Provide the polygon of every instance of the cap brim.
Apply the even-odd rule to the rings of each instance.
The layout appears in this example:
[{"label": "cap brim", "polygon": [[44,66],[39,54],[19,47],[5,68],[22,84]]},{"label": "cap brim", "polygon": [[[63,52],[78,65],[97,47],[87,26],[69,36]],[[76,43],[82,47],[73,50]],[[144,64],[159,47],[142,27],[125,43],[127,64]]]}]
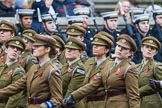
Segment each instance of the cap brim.
[{"label": "cap brim", "polygon": [[129,48],[130,50],[130,47],[123,43],[117,42],[116,41],[117,45],[119,45],[125,48]]}]

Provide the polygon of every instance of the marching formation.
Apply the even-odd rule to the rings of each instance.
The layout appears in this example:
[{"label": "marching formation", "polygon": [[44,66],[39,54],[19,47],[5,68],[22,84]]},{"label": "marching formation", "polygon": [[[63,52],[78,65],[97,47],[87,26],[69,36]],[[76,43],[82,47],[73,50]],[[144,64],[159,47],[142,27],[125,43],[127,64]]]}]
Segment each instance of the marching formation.
[{"label": "marching formation", "polygon": [[[62,32],[57,21],[57,20],[61,14],[52,14],[45,11],[43,1],[36,0],[32,5],[32,9],[17,9],[15,14],[16,18],[16,24],[6,20],[1,20],[0,23],[0,108],[162,108],[162,45],[162,6],[156,9],[153,4],[153,8],[149,11],[143,8],[130,8],[130,2],[126,0],[119,1],[115,10],[101,13],[104,22],[102,30],[98,28],[95,18],[93,18],[93,10],[89,7],[88,2],[84,2],[81,0],[76,0],[75,8],[73,10],[74,15],[71,15],[65,7],[64,9],[68,24],[65,32]],[[118,22],[120,18],[126,25],[124,29],[118,30]],[[92,17],[95,29],[90,28],[88,22],[90,17]],[[155,22],[152,24],[149,22]]]}]

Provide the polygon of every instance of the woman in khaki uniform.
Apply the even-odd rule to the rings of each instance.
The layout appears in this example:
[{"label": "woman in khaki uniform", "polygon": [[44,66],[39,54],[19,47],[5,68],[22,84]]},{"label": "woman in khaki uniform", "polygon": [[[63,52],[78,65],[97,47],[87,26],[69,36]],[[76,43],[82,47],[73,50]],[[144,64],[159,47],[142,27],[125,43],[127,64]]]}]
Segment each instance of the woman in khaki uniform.
[{"label": "woman in khaki uniform", "polygon": [[139,106],[140,101],[138,89],[138,76],[136,70],[131,64],[129,59],[137,49],[134,41],[130,36],[126,35],[122,35],[118,37],[117,45],[115,50],[115,54],[116,58],[115,61],[111,61],[107,63],[102,72],[96,76],[96,78],[92,80],[87,84],[84,86],[73,92],[65,99],[64,104],[67,105],[73,104],[74,100],[77,100],[82,98],[95,91],[101,84],[101,82],[104,86],[105,92],[105,99],[104,108],[140,108],[140,104]]},{"label": "woman in khaki uniform", "polygon": [[8,97],[21,91],[22,90],[26,89],[27,90],[28,104],[28,108],[35,108],[39,106],[39,108],[51,108],[56,107],[56,106],[61,104],[63,99],[62,96],[62,84],[61,75],[56,66],[51,63],[50,58],[55,52],[55,40],[51,37],[47,35],[46,36],[42,35],[36,34],[36,40],[34,44],[33,45],[33,55],[38,58],[38,63],[33,65],[28,72],[24,77],[17,81],[13,84],[6,87],[2,89],[0,89],[0,98],[7,97]]},{"label": "woman in khaki uniform", "polygon": [[[5,51],[6,55],[6,59],[5,60],[0,62],[0,88],[3,88],[11,84],[15,83],[15,81],[16,81],[25,75],[25,71],[21,65],[19,64],[18,59],[19,56],[25,48],[25,44],[22,39],[18,38],[19,37],[15,37],[10,39],[5,43],[6,48]],[[23,92],[16,94],[7,98],[0,99],[0,108],[12,108],[21,107],[25,107],[27,100],[26,95],[24,95],[24,92]]]},{"label": "woman in khaki uniform", "polygon": [[[65,98],[75,90],[79,88],[82,84],[86,74],[85,68],[83,63],[80,59],[81,52],[85,49],[85,47],[84,43],[79,40],[78,40],[74,38],[70,37],[70,39],[69,37],[65,46],[65,56],[67,60],[67,61],[63,66],[62,71],[61,69],[62,74],[63,86],[63,97]],[[81,101],[77,103],[72,106],[71,108],[84,108],[83,103],[82,101]]]},{"label": "woman in khaki uniform", "polygon": [[[102,72],[104,67],[105,67],[107,63],[111,59],[107,58],[107,54],[108,54],[113,45],[113,36],[112,36],[105,32],[99,32],[99,33],[95,35],[92,42],[93,48],[93,55],[95,56],[89,59],[85,62],[85,65],[87,72],[86,76],[84,80],[84,84],[86,84],[90,82],[91,80],[95,79],[98,73]],[[90,94],[85,98],[85,104],[86,108],[102,108],[104,107],[105,91],[103,84],[101,84],[99,88]]]},{"label": "woman in khaki uniform", "polygon": [[160,49],[161,47],[161,43],[155,38],[151,36],[150,36],[143,38],[142,42],[142,46],[141,50],[143,55],[143,59],[141,64],[137,65],[138,72],[139,76],[139,89],[141,100],[141,108],[161,108],[162,106],[162,102],[160,96],[159,92],[158,94],[158,89],[155,89],[150,86],[149,81],[150,79],[161,80],[162,80],[162,64],[158,62],[156,62],[153,58]]}]

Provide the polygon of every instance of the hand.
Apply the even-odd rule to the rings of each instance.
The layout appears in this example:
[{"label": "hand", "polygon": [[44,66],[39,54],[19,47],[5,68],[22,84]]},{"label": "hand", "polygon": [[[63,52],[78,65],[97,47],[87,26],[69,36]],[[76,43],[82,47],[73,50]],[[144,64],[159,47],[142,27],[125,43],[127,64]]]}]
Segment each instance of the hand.
[{"label": "hand", "polygon": [[65,106],[72,105],[74,104],[74,100],[71,94],[65,99],[64,104]]},{"label": "hand", "polygon": [[148,81],[150,81],[150,85],[153,89],[157,89],[160,88],[160,81],[151,79]]}]

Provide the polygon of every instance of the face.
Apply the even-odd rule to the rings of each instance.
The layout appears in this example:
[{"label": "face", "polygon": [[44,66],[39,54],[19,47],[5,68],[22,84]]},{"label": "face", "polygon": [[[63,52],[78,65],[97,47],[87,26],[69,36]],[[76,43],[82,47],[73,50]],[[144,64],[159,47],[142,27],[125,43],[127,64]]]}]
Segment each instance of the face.
[{"label": "face", "polygon": [[77,49],[66,48],[65,52],[65,56],[67,59],[67,60],[71,61],[75,59],[81,55],[79,54],[81,54],[79,50]]},{"label": "face", "polygon": [[86,28],[88,27],[88,17],[89,19],[88,15],[79,15],[83,17],[83,27]]},{"label": "face", "polygon": [[19,59],[18,58],[21,53],[21,49],[14,46],[9,45],[8,48],[5,49],[5,51],[7,54],[7,58],[11,60],[12,61],[17,60],[15,59]]},{"label": "face", "polygon": [[7,40],[11,38],[12,37],[14,37],[13,33],[11,31],[7,30],[0,30],[0,40],[6,41]]},{"label": "face", "polygon": [[160,24],[161,28],[162,26],[162,15],[157,15],[156,18],[156,23]]},{"label": "face", "polygon": [[123,10],[126,14],[127,13],[129,12],[130,5],[129,1],[124,1],[122,2]]},{"label": "face", "polygon": [[110,19],[106,20],[108,29],[113,30],[111,31],[116,30],[117,26],[117,20],[119,19],[116,18],[112,18],[114,19]]},{"label": "face", "polygon": [[32,22],[33,21],[32,16],[24,16],[20,19],[20,23],[25,29],[30,28],[31,28]]},{"label": "face", "polygon": [[55,23],[54,25],[53,21],[49,21],[45,22],[45,27],[48,31],[53,32],[55,32],[56,28]]},{"label": "face", "polygon": [[138,27],[137,27],[141,32],[146,33],[148,32],[150,27],[149,22],[150,21],[141,21],[143,22],[139,22]]},{"label": "face", "polygon": [[26,46],[26,50],[31,50],[33,46],[32,47],[33,42],[28,39],[24,37],[25,38],[22,38]]},{"label": "face", "polygon": [[50,52],[48,51],[46,47],[45,49],[45,46],[41,45],[42,46],[38,45],[40,46],[34,45],[33,48],[33,56],[38,57],[39,58],[40,56],[40,58],[47,54],[48,53]]},{"label": "face", "polygon": [[130,57],[132,53],[129,48],[126,48],[120,45],[117,45],[115,49],[115,54],[116,58],[120,59],[124,59],[129,57],[129,55]]},{"label": "face", "polygon": [[57,53],[56,55],[57,57],[60,56],[62,51],[61,50],[59,47],[54,48],[56,49]]},{"label": "face", "polygon": [[96,56],[102,56],[108,53],[109,50],[105,47],[107,46],[99,45],[95,45],[94,43],[93,48],[93,55]]},{"label": "face", "polygon": [[84,37],[84,36],[77,35],[79,36],[68,35],[68,38],[72,37],[73,38],[78,39],[76,40],[81,40],[83,43]]},{"label": "face", "polygon": [[142,53],[144,58],[153,58],[154,54],[155,56],[157,52],[156,48],[148,45],[144,45],[141,49]]}]

